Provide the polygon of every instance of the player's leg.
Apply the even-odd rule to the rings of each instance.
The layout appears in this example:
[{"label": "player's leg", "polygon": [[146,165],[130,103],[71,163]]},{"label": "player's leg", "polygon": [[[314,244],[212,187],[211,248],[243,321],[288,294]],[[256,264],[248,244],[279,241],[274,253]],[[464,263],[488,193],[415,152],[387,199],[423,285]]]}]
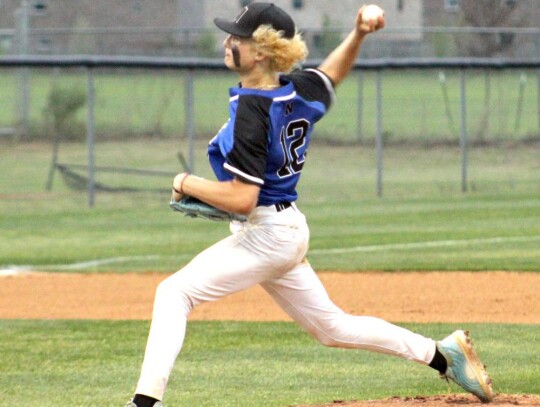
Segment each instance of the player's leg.
[{"label": "player's leg", "polygon": [[[266,227],[266,221],[278,215],[276,211],[268,208],[257,208],[250,218],[252,222],[233,235],[221,241],[199,254],[183,269],[164,280],[157,289],[154,303],[153,318],[148,340],[141,374],[136,392],[161,400],[171,371],[183,344],[188,314],[197,305],[203,302],[216,300],[233,293],[238,292],[284,273],[301,259],[307,248],[307,233],[297,233],[301,229],[302,217],[299,227]],[[280,219],[289,216],[281,212]],[[290,222],[294,224],[296,216]]]},{"label": "player's leg", "polygon": [[161,282],[156,291],[151,325],[141,373],[136,392],[161,400],[171,371],[183,344],[188,315],[195,306],[203,302],[216,300],[229,294],[243,290],[258,283],[268,276],[258,268],[258,259],[237,244],[233,235],[201,253],[182,269]]},{"label": "player's leg", "polygon": [[347,314],[334,304],[314,271],[306,261],[281,277],[262,283],[263,287],[284,310],[308,332],[315,337],[318,341],[327,346],[368,350],[397,356],[422,363],[427,364],[433,359],[435,352],[435,341],[392,324],[379,318],[368,316],[356,316]]},{"label": "player's leg", "polygon": [[436,342],[428,338],[374,317],[347,315],[331,301],[322,284],[309,264],[305,262],[284,275],[262,285],[282,308],[306,330],[326,346],[361,349],[393,355],[428,365],[476,396],[484,402],[492,401],[494,395],[490,379],[474,350],[467,333],[458,330],[442,341]]}]

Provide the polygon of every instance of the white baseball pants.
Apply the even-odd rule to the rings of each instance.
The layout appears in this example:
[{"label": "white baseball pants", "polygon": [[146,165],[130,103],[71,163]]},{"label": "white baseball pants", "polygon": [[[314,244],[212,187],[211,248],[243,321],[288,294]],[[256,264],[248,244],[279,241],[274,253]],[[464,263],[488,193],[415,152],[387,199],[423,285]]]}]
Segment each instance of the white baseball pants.
[{"label": "white baseball pants", "polygon": [[309,230],[304,216],[294,204],[289,208],[279,212],[274,206],[258,207],[251,213],[247,222],[231,227],[233,234],[202,252],[181,270],[164,280],[157,288],[150,331],[141,373],[136,392],[162,400],[173,365],[183,345],[188,315],[195,306],[206,301],[212,301],[259,284],[267,291],[281,308],[322,344],[326,346],[368,350],[397,356],[428,365],[435,353],[435,341],[429,339],[375,317],[350,315],[345,313],[332,302],[318,277],[304,257],[308,248]]}]

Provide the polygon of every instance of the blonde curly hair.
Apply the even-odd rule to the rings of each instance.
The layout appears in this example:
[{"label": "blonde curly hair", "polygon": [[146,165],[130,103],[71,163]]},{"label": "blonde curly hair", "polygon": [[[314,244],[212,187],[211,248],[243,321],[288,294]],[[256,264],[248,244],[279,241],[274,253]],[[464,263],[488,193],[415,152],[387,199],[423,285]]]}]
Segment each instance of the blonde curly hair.
[{"label": "blonde curly hair", "polygon": [[276,30],[269,25],[262,25],[252,34],[252,40],[254,41],[256,50],[269,57],[271,61],[271,67],[274,71],[279,72],[287,73],[294,69],[296,65],[300,64],[307,58],[308,50],[306,45],[300,34],[296,32],[294,38],[285,38]]}]

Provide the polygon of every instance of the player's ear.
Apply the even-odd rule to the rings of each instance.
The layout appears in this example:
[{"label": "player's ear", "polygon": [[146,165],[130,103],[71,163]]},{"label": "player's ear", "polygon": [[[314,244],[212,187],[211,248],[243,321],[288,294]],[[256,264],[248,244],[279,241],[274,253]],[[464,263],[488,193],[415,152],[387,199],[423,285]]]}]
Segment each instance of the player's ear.
[{"label": "player's ear", "polygon": [[257,62],[261,62],[267,60],[269,60],[269,56],[263,53],[258,50],[255,50],[255,59]]}]

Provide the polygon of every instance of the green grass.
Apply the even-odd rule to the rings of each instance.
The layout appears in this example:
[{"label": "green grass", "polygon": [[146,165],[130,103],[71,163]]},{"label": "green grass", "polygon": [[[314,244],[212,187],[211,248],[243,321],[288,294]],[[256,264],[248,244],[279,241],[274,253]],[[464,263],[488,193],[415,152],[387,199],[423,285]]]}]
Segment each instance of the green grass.
[{"label": "green grass", "polygon": [[[122,70],[118,74],[100,71],[95,72],[95,124],[99,139],[104,140],[121,137],[129,138],[150,134],[172,138],[184,133],[184,98],[185,72]],[[383,71],[383,127],[386,142],[414,142],[433,143],[452,141],[458,143],[460,128],[460,90],[459,71],[447,71],[444,88],[441,83],[438,70]],[[471,140],[485,141],[533,138],[538,136],[537,93],[536,74],[531,69],[487,72],[467,71],[467,111],[469,136]],[[353,73],[339,86],[337,103],[318,127],[318,137],[339,142],[349,142],[361,139],[371,143],[374,138],[376,113],[375,72],[363,72],[363,95],[359,97],[359,73]],[[235,75],[225,71],[212,72],[196,71],[195,76],[194,93],[195,97],[194,116],[196,133],[200,136],[213,135],[228,118],[228,88],[238,83]],[[86,78],[80,70],[56,70],[32,70],[30,120],[34,139],[51,133],[45,112],[49,90],[60,79],[62,86],[86,89]],[[0,127],[12,127],[17,121],[17,100],[19,81],[16,70],[0,72],[0,79],[3,85],[0,91]],[[85,134],[86,109],[82,108],[77,116],[80,126],[75,126],[83,139]],[[520,83],[522,72],[526,77],[520,98]],[[358,124],[359,99],[361,106],[361,125]],[[447,93],[448,107],[444,99],[444,89]]]},{"label": "green grass", "polygon": [[[510,142],[469,150],[468,193],[461,192],[460,152],[456,147],[418,148],[396,144],[384,150],[384,197],[376,198],[374,153],[372,147],[313,144],[300,187],[300,207],[307,214],[311,230],[311,262],[317,270],[513,270],[540,271],[540,146],[511,142],[537,133],[534,95],[527,84],[521,128],[514,131],[517,74],[512,71],[494,74],[488,138]],[[44,193],[52,148],[45,144],[1,144],[0,151],[0,267],[25,266],[53,271],[116,272],[149,270],[171,272],[182,266],[195,254],[228,233],[227,225],[182,218],[167,207],[171,177],[150,178],[100,173],[97,180],[109,185],[164,189],[164,193],[148,192],[97,195],[95,209],[87,208],[85,192],[71,191],[56,174],[53,191]],[[176,365],[166,397],[169,406],[266,407],[360,399],[437,394],[449,391],[430,369],[409,362],[370,353],[323,348],[291,323],[194,322],[189,325],[185,347]],[[148,322],[76,321],[0,321],[0,406],[13,407],[23,405],[36,407],[121,406],[130,397],[137,380],[149,326]],[[98,138],[102,140],[124,134],[153,134],[158,130],[171,140],[143,139],[97,144],[96,165],[179,171],[176,151],[187,152],[186,140],[178,135],[183,127],[183,78],[167,74],[151,77],[136,75],[111,76],[106,74],[96,76]],[[442,106],[436,73],[426,76],[412,74],[407,80],[396,73],[384,73],[385,138],[392,141],[421,140],[427,144],[438,140],[457,139]],[[487,363],[498,393],[540,393],[539,325],[469,324],[481,358]],[[226,87],[235,82],[233,77],[217,75],[196,80],[196,122],[198,135],[213,134],[226,118]],[[356,140],[356,78],[339,88],[339,102],[317,130],[317,138],[337,137],[338,141]],[[474,74],[468,80],[470,131],[474,139],[482,125],[484,76]],[[52,78],[45,74],[32,77],[32,122],[43,131],[42,110]],[[0,127],[12,125],[15,74],[2,78]],[[374,94],[372,74],[365,79],[364,138],[372,140]],[[85,164],[87,155],[84,144],[68,143],[61,145],[60,162]],[[438,339],[459,326],[446,324],[404,324],[408,328]],[[204,154],[205,142],[199,140],[196,152],[196,174],[212,178]],[[458,119],[457,75],[448,75],[454,120]],[[75,74],[72,79],[78,86],[85,79]]]},{"label": "green grass", "polygon": [[[540,270],[540,179],[538,146],[525,144],[513,146],[477,148],[470,151],[469,192],[461,192],[459,150],[452,148],[419,149],[400,147],[389,148],[385,153],[384,198],[376,198],[373,150],[365,147],[340,147],[314,144],[299,189],[299,205],[308,217],[311,230],[311,261],[317,270]],[[4,145],[0,151],[0,177],[3,189],[0,201],[0,266],[16,265],[52,270],[71,270],[74,264],[93,261],[102,262],[78,267],[76,271],[175,271],[201,250],[229,233],[227,225],[182,217],[168,208],[170,177],[143,177],[98,173],[98,182],[116,186],[128,185],[149,188],[162,188],[165,192],[113,193],[97,193],[95,209],[88,208],[86,193],[69,190],[57,173],[52,192],[44,192],[50,160],[50,147],[43,144]],[[159,169],[175,172],[180,168],[174,154],[185,147],[182,143],[141,141],[129,143],[103,143],[98,145],[96,153],[97,164]],[[86,162],[85,145],[72,143],[62,145],[59,161],[71,163]],[[196,174],[211,178],[202,143],[197,151]],[[333,163],[339,156],[339,166]]]},{"label": "green grass", "polygon": [[[336,400],[372,399],[394,396],[434,395],[448,392],[448,386],[429,368],[399,359],[367,352],[324,348],[291,323],[193,322],[189,326],[185,346],[175,366],[165,398],[166,404],[172,406],[266,407],[329,402]],[[24,405],[36,407],[121,406],[131,394],[137,381],[147,334],[148,322],[62,321],[0,321],[1,342],[0,389],[3,407],[14,407]],[[469,324],[477,350],[488,367],[498,393],[540,394],[538,355],[540,326],[488,324]],[[404,324],[408,328],[434,338],[441,338],[459,326],[443,324]],[[452,392],[462,392],[454,384]]]}]

